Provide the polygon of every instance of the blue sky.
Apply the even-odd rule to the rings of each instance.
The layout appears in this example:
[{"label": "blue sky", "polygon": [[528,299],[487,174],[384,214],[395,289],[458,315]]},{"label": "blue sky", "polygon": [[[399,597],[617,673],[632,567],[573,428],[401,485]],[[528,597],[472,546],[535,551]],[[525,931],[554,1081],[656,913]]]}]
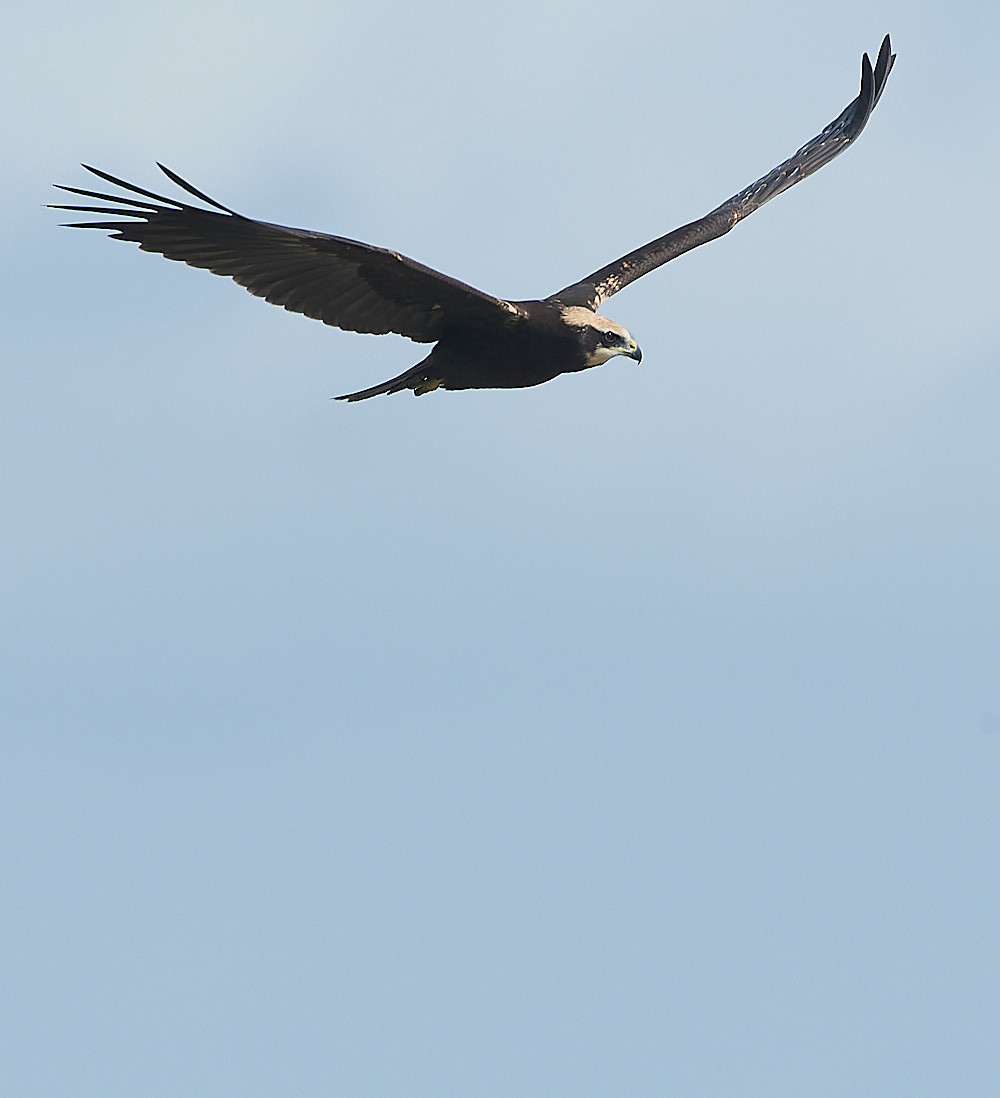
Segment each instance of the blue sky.
[{"label": "blue sky", "polygon": [[[22,5],[4,15],[0,172],[3,188],[0,679],[4,1093],[39,1096],[470,1095],[991,1095],[997,1092],[1000,701],[1000,409],[995,51],[1000,19],[993,4],[667,4],[401,5]],[[645,355],[525,391],[409,394],[347,406],[326,398],[394,376],[423,353],[405,340],[344,334],[256,301],[233,284],[89,234],[57,229],[50,182],[87,186],[82,160],[158,190],[157,159],[244,214],[381,243],[504,297],[540,297],[720,203],[812,138],[856,94],[860,55],[890,31],[899,57],[883,99],[856,147],[722,238],[643,279],[604,306],[637,337]]]}]

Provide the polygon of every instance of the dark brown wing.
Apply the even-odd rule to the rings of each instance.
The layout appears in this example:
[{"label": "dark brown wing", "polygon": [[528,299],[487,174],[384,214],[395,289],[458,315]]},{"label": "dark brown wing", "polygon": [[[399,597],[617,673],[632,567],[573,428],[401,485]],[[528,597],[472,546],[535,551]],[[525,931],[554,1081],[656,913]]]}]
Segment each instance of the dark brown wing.
[{"label": "dark brown wing", "polygon": [[895,59],[888,34],[883,41],[873,73],[867,53],[863,56],[860,94],[838,118],[785,162],[699,220],[686,225],[634,251],[552,296],[565,304],[585,306],[595,310],[608,298],[641,276],[682,254],[730,231],[738,222],[780,193],[819,169],[846,149],[860,134],[881,94]]},{"label": "dark brown wing", "polygon": [[59,209],[129,217],[135,220],[76,223],[72,227],[106,229],[116,238],[139,243],[140,248],[233,278],[250,292],[284,308],[350,331],[380,334],[394,332],[418,342],[436,342],[445,327],[454,324],[500,325],[524,314],[517,306],[486,294],[390,250],[326,234],[285,227],[245,218],[214,201],[160,164],[161,170],[182,188],[215,208],[208,210],[152,193],[84,164],[89,172],[153,202],[63,186],[59,189],[108,202],[112,206],[55,206]]}]

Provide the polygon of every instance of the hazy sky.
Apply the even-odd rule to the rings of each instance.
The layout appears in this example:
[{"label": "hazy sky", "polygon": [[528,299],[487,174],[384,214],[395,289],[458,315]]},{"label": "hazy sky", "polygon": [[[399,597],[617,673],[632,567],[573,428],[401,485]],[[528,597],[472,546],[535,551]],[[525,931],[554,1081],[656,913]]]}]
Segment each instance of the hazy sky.
[{"label": "hazy sky", "polygon": [[[996,3],[678,4],[238,3],[131,3],[9,5],[0,38],[2,242],[0,785],[0,1091],[37,1098],[327,1098],[976,1096],[1000,1094],[1000,581],[1000,235]],[[403,338],[349,335],[267,306],[226,281],[88,233],[59,229],[51,182],[89,187],[81,160],[159,190],[158,159],[241,213],[387,245],[503,297],[540,297],[716,205],[791,154],[857,95],[860,56],[890,31],[899,60],[865,134],[843,157],[715,242],[642,279],[604,307],[637,337],[645,355],[527,390],[394,396],[346,406],[327,398],[396,375],[425,353]]]}]

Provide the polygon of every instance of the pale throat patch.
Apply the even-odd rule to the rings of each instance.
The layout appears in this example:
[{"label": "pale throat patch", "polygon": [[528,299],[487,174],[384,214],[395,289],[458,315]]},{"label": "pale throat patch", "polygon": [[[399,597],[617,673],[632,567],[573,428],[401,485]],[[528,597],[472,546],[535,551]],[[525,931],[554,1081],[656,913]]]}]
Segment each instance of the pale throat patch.
[{"label": "pale throat patch", "polygon": [[586,359],[586,366],[590,367],[602,365],[612,358],[622,353],[621,348],[615,348],[598,345]]}]

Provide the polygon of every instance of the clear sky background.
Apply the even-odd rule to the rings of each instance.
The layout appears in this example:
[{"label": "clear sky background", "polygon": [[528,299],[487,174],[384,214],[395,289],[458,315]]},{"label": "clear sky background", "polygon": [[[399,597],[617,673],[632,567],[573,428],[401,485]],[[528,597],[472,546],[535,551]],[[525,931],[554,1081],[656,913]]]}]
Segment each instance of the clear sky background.
[{"label": "clear sky background", "polygon": [[[996,2],[551,3],[129,3],[8,5],[0,39],[2,235],[0,458],[0,868],[0,1091],[33,1098],[738,1096],[993,1096],[1000,1092],[1000,583],[1000,221]],[[867,131],[844,156],[713,243],[642,279],[604,307],[637,337],[645,355],[528,390],[395,396],[347,406],[327,398],[396,375],[424,353],[403,338],[348,335],[265,305],[229,282],[59,224],[51,182],[90,186],[80,160],[160,190],[157,158],[241,213],[387,245],[501,296],[540,297],[720,203],[809,140],[857,94],[860,60],[889,30],[899,60]]]}]

